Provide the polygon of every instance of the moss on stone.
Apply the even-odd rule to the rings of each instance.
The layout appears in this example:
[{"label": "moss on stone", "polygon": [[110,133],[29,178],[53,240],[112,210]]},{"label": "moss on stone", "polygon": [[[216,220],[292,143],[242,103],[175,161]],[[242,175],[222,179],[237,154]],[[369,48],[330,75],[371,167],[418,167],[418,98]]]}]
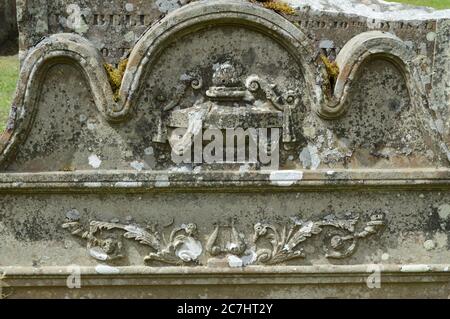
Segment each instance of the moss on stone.
[{"label": "moss on stone", "polygon": [[119,93],[123,77],[128,63],[128,59],[125,59],[120,61],[117,68],[116,68],[110,64],[105,63],[104,65],[108,78],[110,84],[113,92],[114,100],[117,102],[119,99]]},{"label": "moss on stone", "polygon": [[324,65],[325,65],[326,71],[328,75],[330,89],[331,91],[333,90],[340,72],[340,71],[339,67],[335,61],[331,61],[329,58],[322,54],[321,53],[320,57]]},{"label": "moss on stone", "polygon": [[256,0],[256,2],[258,2],[262,4],[265,8],[272,10],[279,13],[290,15],[294,15],[296,12],[294,8],[293,8],[288,4],[284,2],[277,0]]}]

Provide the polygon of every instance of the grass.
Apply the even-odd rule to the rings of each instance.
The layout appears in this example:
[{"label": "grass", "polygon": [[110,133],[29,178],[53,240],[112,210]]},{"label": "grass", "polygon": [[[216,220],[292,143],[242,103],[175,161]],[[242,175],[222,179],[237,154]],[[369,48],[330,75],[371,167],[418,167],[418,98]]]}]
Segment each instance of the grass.
[{"label": "grass", "polygon": [[13,95],[14,94],[19,71],[19,62],[17,56],[8,56],[4,57],[0,57],[0,131],[4,130],[7,120]]},{"label": "grass", "polygon": [[390,0],[386,0],[389,2],[397,2],[407,4],[432,7],[438,9],[450,9],[450,0],[394,0],[396,1]]}]

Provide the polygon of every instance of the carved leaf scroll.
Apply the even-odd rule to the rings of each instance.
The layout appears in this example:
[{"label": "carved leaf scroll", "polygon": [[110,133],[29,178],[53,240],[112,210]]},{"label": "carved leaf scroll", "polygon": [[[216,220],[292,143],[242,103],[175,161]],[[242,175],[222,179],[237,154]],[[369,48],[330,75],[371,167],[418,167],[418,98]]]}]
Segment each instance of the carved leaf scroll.
[{"label": "carved leaf scroll", "polygon": [[319,221],[297,221],[288,229],[286,226],[282,227],[281,234],[278,227],[272,224],[256,224],[254,228],[254,236],[253,240],[255,244],[262,239],[266,239],[271,245],[272,249],[263,249],[257,250],[257,261],[262,264],[277,264],[297,258],[302,258],[306,257],[304,251],[299,245],[307,239],[326,231],[329,238],[326,249],[326,258],[342,259],[348,257],[354,253],[356,249],[358,240],[368,237],[378,232],[385,224],[385,218],[384,214],[378,213],[371,216],[371,220],[367,222],[365,228],[360,232],[355,232],[355,226],[361,217],[356,216],[346,220],[336,219],[333,215]]},{"label": "carved leaf scroll", "polygon": [[[360,216],[354,215],[344,219],[331,215],[315,221],[311,220],[304,221],[292,217],[292,222],[282,225],[271,223],[256,223],[253,228],[253,236],[247,236],[239,231],[234,220],[228,225],[215,225],[213,231],[209,234],[204,246],[199,238],[197,225],[192,223],[173,228],[168,238],[164,237],[164,230],[158,230],[156,225],[144,227],[134,224],[122,224],[118,222],[111,222],[91,221],[87,229],[81,224],[78,217],[69,219],[62,226],[74,235],[87,241],[87,248],[91,257],[101,261],[110,261],[123,257],[122,250],[123,246],[121,240],[110,233],[114,230],[124,231],[123,238],[134,240],[152,249],[144,259],[146,263],[157,262],[176,266],[201,264],[201,257],[205,250],[209,257],[234,256],[240,258],[252,251],[257,257],[249,264],[275,265],[285,263],[296,258],[307,258],[302,244],[315,238],[323,240],[318,244],[323,244],[326,258],[341,259],[351,256],[356,250],[359,241],[380,232],[386,223],[385,213],[376,213],[371,215],[361,231],[357,231],[357,225],[360,221]],[[225,239],[225,233],[229,234]]]},{"label": "carved leaf scroll", "polygon": [[168,241],[153,227],[144,228],[138,225],[131,224],[127,225],[116,222],[111,222],[91,221],[87,231],[80,222],[78,217],[74,218],[68,217],[68,221],[61,226],[65,229],[68,229],[75,236],[80,237],[87,241],[87,248],[91,256],[96,259],[102,261],[110,261],[124,257],[120,252],[122,248],[121,240],[112,236],[105,238],[100,236],[103,231],[121,230],[125,231],[123,237],[127,239],[132,239],[143,245],[151,247],[154,251],[144,258],[145,262],[156,261],[169,264],[179,265],[196,262],[202,251],[201,243],[195,240],[195,236],[197,227],[194,223],[186,226],[182,226],[173,230]]}]

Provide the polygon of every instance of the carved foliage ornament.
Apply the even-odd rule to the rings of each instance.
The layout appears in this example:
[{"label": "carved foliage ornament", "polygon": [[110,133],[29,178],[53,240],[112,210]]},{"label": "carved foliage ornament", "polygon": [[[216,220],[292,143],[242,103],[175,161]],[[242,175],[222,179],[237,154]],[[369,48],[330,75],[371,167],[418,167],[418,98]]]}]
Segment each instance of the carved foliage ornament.
[{"label": "carved foliage ornament", "polygon": [[122,236],[118,236],[116,231],[124,232],[123,238],[134,240],[145,246],[149,247],[150,251],[144,258],[145,263],[152,263],[156,262],[172,265],[195,265],[201,263],[200,258],[205,252],[208,257],[232,256],[242,260],[246,259],[245,265],[251,264],[272,265],[281,264],[297,258],[305,258],[306,254],[301,244],[314,238],[323,240],[325,256],[332,259],[342,259],[350,256],[355,252],[359,241],[377,233],[386,225],[385,213],[374,213],[359,231],[356,226],[360,221],[360,216],[354,214],[344,220],[331,215],[316,221],[304,221],[297,218],[292,218],[291,222],[284,225],[272,223],[256,223],[253,228],[253,236],[247,236],[239,231],[234,220],[228,225],[216,225],[203,245],[198,234],[198,228],[196,224],[192,223],[174,227],[173,222],[169,225],[162,227],[153,224],[143,227],[136,224],[122,224],[117,219],[111,222],[91,221],[88,227],[83,226],[78,215],[67,214],[67,220],[62,226],[74,235],[87,241],[87,249],[90,256],[100,261],[110,261],[124,257],[123,252]]},{"label": "carved foliage ornament", "polygon": [[153,251],[143,258],[145,262],[157,261],[168,264],[177,265],[182,265],[192,263],[196,263],[203,250],[201,242],[196,239],[197,231],[197,226],[194,224],[183,225],[179,227],[173,228],[168,238],[158,229],[157,225],[150,225],[143,227],[133,224],[121,224],[117,219],[111,222],[91,221],[86,229],[80,222],[78,218],[74,218],[68,215],[67,220],[62,227],[70,231],[73,235],[81,238],[87,241],[87,250],[91,257],[101,261],[109,261],[124,257],[121,253],[123,245],[121,239],[113,234],[111,236],[111,231],[116,230],[124,231],[123,238],[136,240],[142,245],[150,247]]},{"label": "carved foliage ornament", "polygon": [[[90,256],[101,261],[112,261],[124,257],[123,252],[122,236],[118,236],[114,230],[124,232],[123,238],[132,239],[147,247],[151,250],[143,260],[147,263],[157,262],[176,266],[200,264],[200,258],[206,250],[209,257],[232,256],[248,260],[245,264],[277,265],[298,258],[305,258],[306,256],[301,244],[323,233],[324,246],[326,257],[339,259],[351,256],[356,250],[358,241],[379,232],[385,224],[385,214],[376,212],[359,232],[356,227],[361,217],[353,215],[345,219],[338,219],[333,214],[317,221],[303,221],[293,217],[291,222],[281,226],[276,224],[258,223],[254,225],[253,236],[246,236],[238,230],[234,220],[228,225],[216,225],[205,241],[205,249],[199,238],[197,225],[193,223],[174,228],[172,223],[168,226],[162,227],[152,224],[144,227],[134,224],[123,224],[116,220],[111,222],[91,221],[88,227],[84,227],[80,220],[79,216],[68,215],[67,221],[62,227],[68,230],[74,235],[87,241],[87,249]],[[168,232],[164,229],[173,228]],[[225,233],[229,234],[224,240]]]}]

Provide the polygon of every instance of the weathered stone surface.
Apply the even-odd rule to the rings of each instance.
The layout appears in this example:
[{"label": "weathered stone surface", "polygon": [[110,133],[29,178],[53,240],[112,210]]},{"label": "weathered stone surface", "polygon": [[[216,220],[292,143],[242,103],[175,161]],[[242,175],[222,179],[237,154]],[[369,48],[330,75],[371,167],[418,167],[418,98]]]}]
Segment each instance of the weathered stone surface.
[{"label": "weathered stone surface", "polygon": [[[20,9],[22,70],[8,128],[2,137],[0,187],[0,269],[6,273],[6,282],[16,288],[17,296],[36,296],[29,284],[47,285],[46,296],[118,296],[116,291],[128,291],[130,286],[140,286],[132,295],[142,297],[187,296],[183,284],[190,286],[192,295],[275,297],[368,297],[421,296],[425,291],[436,297],[448,298],[449,290],[450,231],[448,131],[448,20],[429,15],[416,21],[381,20],[335,12],[301,9],[293,16],[283,16],[247,1],[199,1],[179,8],[169,2],[48,2],[22,2]],[[207,146],[190,138],[211,129],[221,132],[237,128],[279,129],[279,134],[258,144],[279,146],[269,154],[279,154],[279,163],[264,163],[262,157],[220,162],[177,163],[173,153]],[[86,290],[72,291],[65,290],[66,278],[72,274],[76,264]],[[380,272],[382,289],[369,289],[365,283]],[[105,62],[125,66],[123,73],[105,66]],[[119,279],[120,290],[111,289],[110,278]],[[246,145],[256,138],[251,132]]]},{"label": "weathered stone surface", "polygon": [[2,0],[0,3],[0,54],[7,53],[11,53],[9,46],[11,46],[10,41],[17,41],[18,31],[17,31],[16,8],[16,0]]},{"label": "weathered stone surface", "polygon": [[[192,1],[153,0],[139,1],[98,1],[70,0],[46,1],[40,0],[30,1],[18,0],[22,58],[26,57],[26,52],[45,36],[63,32],[73,32],[89,39],[109,63],[116,63],[132,49],[134,44],[149,27],[170,12]],[[434,11],[430,9],[418,9],[402,5],[373,0],[361,4],[359,0],[323,1],[304,1],[292,0],[287,2],[299,9],[296,15],[284,16],[298,25],[317,45],[331,40],[338,51],[350,39],[359,33],[370,30],[379,30],[388,31],[400,37],[419,52],[427,51],[431,55],[433,48],[432,41],[425,41],[430,32],[435,32],[436,20],[446,19],[450,17],[449,10]]]}]

